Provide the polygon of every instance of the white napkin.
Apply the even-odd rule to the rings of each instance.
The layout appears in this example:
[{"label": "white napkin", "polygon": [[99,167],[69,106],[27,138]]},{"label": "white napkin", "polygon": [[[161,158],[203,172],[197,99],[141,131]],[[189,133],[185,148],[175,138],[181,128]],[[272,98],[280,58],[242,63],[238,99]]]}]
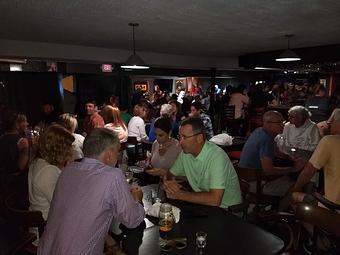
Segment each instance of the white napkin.
[{"label": "white napkin", "polygon": [[[155,217],[159,218],[159,212],[161,203],[157,202],[147,209],[146,214]],[[175,218],[175,222],[178,223],[180,219],[180,212],[181,210],[177,207],[172,205],[172,211]]]},{"label": "white napkin", "polygon": [[209,141],[214,143],[218,145],[232,145],[232,143],[233,137],[225,133],[221,133],[223,134],[219,134],[212,137]]}]

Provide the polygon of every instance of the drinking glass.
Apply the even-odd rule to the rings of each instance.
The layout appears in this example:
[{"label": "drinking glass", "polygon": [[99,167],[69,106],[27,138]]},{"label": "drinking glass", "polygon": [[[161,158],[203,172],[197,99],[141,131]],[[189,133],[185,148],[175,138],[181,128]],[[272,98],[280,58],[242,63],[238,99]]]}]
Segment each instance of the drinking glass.
[{"label": "drinking glass", "polygon": [[207,233],[202,231],[198,231],[200,232],[196,232],[196,243],[197,247],[201,249],[205,248],[207,240]]},{"label": "drinking glass", "polygon": [[132,183],[131,182],[133,178],[133,173],[128,167],[124,172],[126,179],[128,183]]},{"label": "drinking glass", "polygon": [[174,217],[172,210],[172,205],[168,203],[164,203],[160,205],[159,216],[159,226],[161,237],[166,237],[166,234],[170,231],[172,230],[175,220]]}]

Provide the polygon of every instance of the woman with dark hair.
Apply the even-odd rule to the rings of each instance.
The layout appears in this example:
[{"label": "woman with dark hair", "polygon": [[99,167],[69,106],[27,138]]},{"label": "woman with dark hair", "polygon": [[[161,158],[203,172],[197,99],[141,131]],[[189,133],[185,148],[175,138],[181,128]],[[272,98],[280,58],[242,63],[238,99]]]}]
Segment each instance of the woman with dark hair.
[{"label": "woman with dark hair", "polygon": [[18,118],[19,114],[15,112],[11,111],[4,112],[3,125],[5,133],[0,137],[0,170],[1,174],[8,174],[23,170],[27,167],[28,162],[29,158],[29,143],[27,139],[22,137],[19,133],[18,122]]},{"label": "woman with dark hair", "polygon": [[175,161],[177,157],[181,151],[181,147],[179,143],[175,138],[171,138],[171,133],[172,127],[170,118],[166,117],[159,117],[155,122],[155,130],[156,140],[153,144],[151,154],[151,161],[152,169],[146,170],[148,174],[156,176],[165,176],[167,172],[171,167]]}]

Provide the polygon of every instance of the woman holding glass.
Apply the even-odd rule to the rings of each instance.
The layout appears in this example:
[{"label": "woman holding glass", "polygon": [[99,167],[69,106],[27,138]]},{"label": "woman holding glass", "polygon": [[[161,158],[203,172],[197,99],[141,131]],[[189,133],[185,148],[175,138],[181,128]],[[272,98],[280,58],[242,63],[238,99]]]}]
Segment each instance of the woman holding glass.
[{"label": "woman holding glass", "polygon": [[178,141],[171,137],[171,133],[172,127],[170,118],[166,117],[159,117],[155,122],[155,130],[156,140],[153,144],[151,154],[151,164],[152,168],[146,171],[148,174],[156,176],[165,176],[167,172],[171,167],[182,150],[180,145]]}]

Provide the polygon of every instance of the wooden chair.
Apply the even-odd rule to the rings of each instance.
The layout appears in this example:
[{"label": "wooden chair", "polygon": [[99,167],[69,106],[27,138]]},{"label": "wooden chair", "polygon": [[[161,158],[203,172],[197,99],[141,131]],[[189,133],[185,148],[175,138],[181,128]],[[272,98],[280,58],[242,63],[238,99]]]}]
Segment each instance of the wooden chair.
[{"label": "wooden chair", "polygon": [[231,206],[228,207],[228,211],[234,214],[238,214],[241,213],[243,219],[246,219],[248,212],[249,207],[249,203],[247,201],[247,194],[249,194],[249,184],[245,181],[241,179],[239,181],[240,183],[240,187],[242,196],[242,200],[243,202],[239,204]]},{"label": "wooden chair", "polygon": [[[275,210],[279,203],[280,197],[268,195],[262,193],[263,186],[262,182],[273,179],[264,175],[262,169],[256,169],[242,168],[236,165],[234,166],[239,178],[241,190],[242,191],[243,203],[230,208],[229,210],[233,212],[237,210],[236,212],[243,212],[247,206],[252,204],[255,205],[252,213],[247,216],[247,220],[272,233],[281,237],[285,244],[281,252],[289,251],[293,248],[295,219],[294,215],[289,213],[279,212],[273,210],[265,211],[264,208],[270,204]],[[256,182],[256,188],[255,192],[250,192],[250,182]]]},{"label": "wooden chair", "polygon": [[[311,250],[312,254],[339,254],[340,250],[340,214],[335,211],[324,208],[316,205],[311,205],[302,203],[297,206],[295,214],[296,218],[303,223],[307,223],[313,225],[313,231],[312,235],[313,245]],[[318,245],[318,240],[324,240],[327,239],[328,245],[328,251],[324,251],[319,249]],[[298,235],[296,239],[300,239],[300,232],[299,230]],[[340,207],[338,204],[337,207]]]},{"label": "wooden chair", "polygon": [[125,144],[125,148],[127,152],[129,159],[129,165],[133,165],[134,164],[141,158],[139,152],[140,147],[141,149],[141,143],[137,141],[137,139],[136,137],[128,136],[127,142]]},{"label": "wooden chair", "polygon": [[248,133],[250,133],[255,129],[262,126],[263,125],[263,121],[262,119],[265,112],[266,112],[266,108],[265,107],[261,107],[259,108],[250,108],[249,118],[249,122]]},{"label": "wooden chair", "polygon": [[229,134],[235,136],[240,136],[241,134],[241,128],[244,123],[244,120],[242,119],[235,119],[235,105],[230,105],[232,106],[226,105],[224,105],[221,112],[221,130],[223,130],[227,129],[228,133]]},{"label": "wooden chair", "polygon": [[274,179],[271,177],[265,176],[262,169],[257,169],[243,168],[236,165],[235,168],[236,171],[240,180],[246,182],[250,185],[250,183],[255,182],[256,186],[255,192],[248,192],[245,196],[246,201],[250,204],[255,204],[254,211],[259,212],[267,206],[270,205],[274,208],[277,208],[280,198],[277,196],[267,195],[262,193],[263,187],[263,182],[269,181]]}]

